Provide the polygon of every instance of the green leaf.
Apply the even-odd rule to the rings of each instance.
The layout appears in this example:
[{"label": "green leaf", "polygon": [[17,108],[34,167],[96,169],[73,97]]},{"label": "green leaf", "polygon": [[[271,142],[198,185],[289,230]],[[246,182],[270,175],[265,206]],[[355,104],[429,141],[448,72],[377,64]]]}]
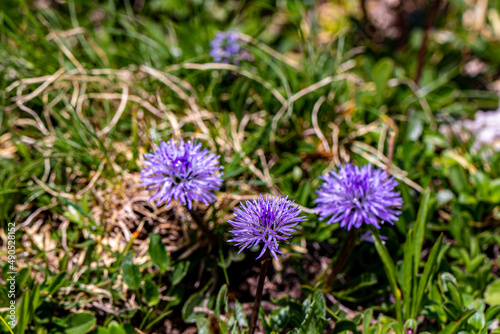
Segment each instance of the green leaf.
[{"label": "green leaf", "polygon": [[[424,240],[426,222],[430,204],[430,191],[428,188],[424,193],[417,216],[417,218],[414,229],[413,248],[413,277],[415,281],[418,276],[420,259]],[[411,314],[410,318],[416,319],[417,313],[417,298],[412,298]],[[412,288],[413,290],[412,296],[417,296],[417,292],[418,286],[414,280]]]},{"label": "green leaf", "polygon": [[430,190],[427,189],[424,194],[424,195],[420,204],[420,208],[417,215],[417,219],[414,228],[414,241],[413,245],[414,249],[413,253],[414,259],[413,263],[414,267],[414,273],[416,278],[418,271],[425,233],[425,226],[429,209],[430,201]]},{"label": "green leaf", "polygon": [[392,259],[389,254],[387,249],[380,239],[379,231],[374,226],[370,226],[372,231],[374,243],[377,251],[383,263],[385,272],[390,284],[392,290],[394,295],[396,312],[398,321],[401,322],[402,318],[400,301],[401,297],[401,293],[398,287],[397,282],[396,272],[397,272]]},{"label": "green leaf", "polygon": [[465,235],[468,228],[464,222],[464,218],[460,209],[459,205],[456,202],[452,207],[452,216],[451,220],[449,224],[449,230],[451,234],[456,241],[461,242],[464,238],[463,236]]},{"label": "green leaf", "polygon": [[290,311],[290,307],[288,304],[287,306],[278,308],[272,311],[271,315],[268,316],[269,320],[269,324],[266,323],[265,312],[261,307],[259,314],[259,318],[264,327],[265,332],[270,332],[273,327],[284,328],[289,323],[291,316]]},{"label": "green leaf", "polygon": [[484,312],[478,311],[472,315],[467,321],[467,324],[475,330],[473,331],[479,332],[484,329],[484,328],[486,324]]},{"label": "green leaf", "polygon": [[318,318],[324,318],[326,315],[326,301],[323,292],[320,290],[316,290],[313,295],[315,313]]},{"label": "green leaf", "polygon": [[222,306],[224,306],[224,310],[226,314],[228,312],[227,299],[228,288],[226,284],[224,284],[220,289],[217,295],[214,313],[217,318],[221,317],[220,316],[220,310]]},{"label": "green leaf", "polygon": [[79,205],[73,202],[72,202],[65,198],[61,196],[58,197],[58,198],[61,203],[65,205],[71,206],[79,213],[87,218],[93,226],[97,228],[100,225],[96,223],[94,219],[90,216],[88,212],[87,212]]},{"label": "green leaf", "polygon": [[442,244],[443,234],[441,234],[436,243],[433,247],[431,251],[426,264],[425,265],[424,270],[422,276],[419,281],[418,286],[417,295],[413,297],[416,299],[416,308],[414,312],[419,312],[424,293],[428,285],[429,281],[431,277],[434,273],[436,268],[437,258]]},{"label": "green leaf", "polygon": [[311,187],[309,182],[305,181],[302,181],[299,186],[294,198],[296,198],[297,203],[301,205],[307,205],[307,201],[311,191]]},{"label": "green leaf", "polygon": [[189,323],[195,323],[198,318],[206,316],[205,315],[205,314],[201,312],[195,312],[194,309],[196,307],[201,307],[203,303],[204,299],[203,294],[198,292],[190,296],[183,306],[182,311],[182,318],[184,322]]},{"label": "green leaf", "polygon": [[453,275],[449,273],[442,273],[440,279],[440,286],[444,295],[444,298],[448,300],[457,305],[458,310],[463,308],[463,302],[462,295],[458,287],[457,281]]},{"label": "green leaf", "polygon": [[124,326],[119,324],[115,321],[112,321],[108,326],[108,333],[111,334],[127,334],[127,333],[123,327]]},{"label": "green leaf", "polygon": [[413,231],[414,230],[410,229],[407,234],[406,241],[404,247],[403,269],[402,267],[403,276],[401,284],[403,299],[405,314],[405,318],[409,318],[411,313],[411,301],[412,285],[414,281],[413,262]]},{"label": "green leaf", "polygon": [[18,290],[22,290],[25,284],[30,276],[30,268],[26,267],[21,269],[20,269],[16,277],[16,285],[18,288]]},{"label": "green leaf", "polygon": [[452,185],[456,191],[460,194],[464,192],[469,190],[468,182],[464,169],[460,166],[456,164],[448,168],[449,176]]},{"label": "green leaf", "polygon": [[[158,316],[153,320],[146,326],[145,331],[149,331],[147,330],[155,325],[155,324],[159,322],[164,318],[171,313],[172,313],[172,310],[166,310],[159,316]],[[132,327],[130,333],[129,332],[126,327],[127,334],[134,334],[136,333],[134,329]]]},{"label": "green leaf", "polygon": [[403,325],[400,323],[396,322],[392,322],[391,324],[390,322],[390,327],[394,332],[396,334],[403,334]]},{"label": "green leaf", "polygon": [[49,286],[48,290],[48,294],[49,296],[55,293],[64,283],[64,279],[66,275],[66,272],[61,272],[54,278]]},{"label": "green leaf", "polygon": [[148,305],[149,306],[153,306],[158,304],[160,295],[158,287],[152,280],[148,279],[147,281],[146,279],[143,289],[144,293],[143,295]]},{"label": "green leaf", "polygon": [[40,300],[40,295],[41,285],[37,284],[35,284],[31,292],[31,298],[29,306],[29,317],[31,318],[34,316],[35,312],[40,305],[42,303],[38,301]]},{"label": "green leaf", "polygon": [[500,279],[497,279],[486,288],[484,295],[484,299],[486,303],[492,306],[499,305],[500,305]]},{"label": "green leaf", "polygon": [[177,285],[186,275],[189,268],[190,261],[181,261],[181,262],[177,262],[170,276],[171,276],[171,280],[173,284],[173,285]]},{"label": "green leaf", "polygon": [[79,313],[74,313],[70,315],[66,318],[66,327],[64,333],[67,334],[84,334],[90,332],[96,323],[96,318],[92,313],[88,312],[81,312]]},{"label": "green leaf", "polygon": [[377,94],[376,97],[376,104],[378,105],[382,104],[383,99],[385,91],[386,91],[387,83],[390,78],[393,71],[394,65],[394,61],[390,58],[383,58],[377,62],[373,67],[372,72],[372,77],[376,85]]},{"label": "green leaf", "polygon": [[496,305],[491,307],[489,307],[486,311],[485,318],[486,322],[491,321],[496,318],[497,315],[500,314],[500,305]]},{"label": "green leaf", "polygon": [[165,247],[160,236],[156,233],[152,233],[150,237],[148,252],[154,265],[159,269],[161,273],[166,272],[170,264],[170,259]]},{"label": "green leaf", "polygon": [[27,290],[22,297],[20,303],[20,307],[18,311],[18,322],[16,326],[16,334],[24,334],[25,332],[26,327],[28,324],[30,319],[29,318],[28,309],[29,311],[30,292],[31,291]]},{"label": "green leaf", "polygon": [[458,319],[460,316],[462,312],[462,309],[457,306],[458,305],[450,301],[446,301],[443,305],[443,308],[449,318],[454,321]]},{"label": "green leaf", "polygon": [[244,327],[248,327],[248,321],[245,313],[241,304],[237,299],[235,302],[235,309],[234,314],[239,325],[239,326]]},{"label": "green leaf", "polygon": [[122,263],[122,265],[123,281],[132,289],[136,291],[139,289],[141,280],[140,276],[140,272],[138,266],[132,263],[132,255],[128,254],[124,259]]},{"label": "green leaf", "polygon": [[460,319],[454,322],[447,325],[439,334],[453,334],[457,333],[468,319],[471,316],[476,312],[475,310],[471,310],[467,312],[460,318]]},{"label": "green leaf", "polygon": [[490,182],[490,199],[489,197],[490,202],[495,203],[496,203],[500,202],[500,179],[496,179]]},{"label": "green leaf", "polygon": [[114,326],[109,329],[109,334],[127,334],[127,332],[121,327]]},{"label": "green leaf", "polygon": [[485,262],[486,256],[485,254],[479,254],[479,255],[470,260],[470,261],[466,266],[465,270],[470,273],[475,273],[484,262]]},{"label": "green leaf", "polygon": [[304,319],[301,323],[300,326],[291,331],[290,334],[308,334],[310,329],[315,326],[310,324],[313,322],[313,315],[314,311],[313,307],[314,305],[314,301],[312,301],[312,303],[307,306],[306,305]]},{"label": "green leaf", "polygon": [[197,334],[211,334],[213,333],[211,329],[210,328],[210,320],[206,318],[202,317],[196,319],[196,326],[198,330]]},{"label": "green leaf", "polygon": [[364,333],[368,334],[371,327],[371,322],[373,315],[373,310],[371,307],[364,312],[363,320],[362,325],[363,323],[363,333]]},{"label": "green leaf", "polygon": [[341,333],[345,331],[350,331],[354,333],[358,333],[357,328],[357,326],[353,321],[344,319],[344,320],[337,321],[334,328],[332,332],[334,334]]}]

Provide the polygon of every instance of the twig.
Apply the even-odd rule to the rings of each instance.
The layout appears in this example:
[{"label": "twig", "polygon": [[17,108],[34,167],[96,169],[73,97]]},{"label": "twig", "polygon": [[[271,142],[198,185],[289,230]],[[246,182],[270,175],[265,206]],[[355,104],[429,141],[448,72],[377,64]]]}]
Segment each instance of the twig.
[{"label": "twig", "polygon": [[47,87],[60,77],[66,70],[63,68],[61,68],[53,74],[46,78],[46,80],[38,87],[35,90],[28,94],[24,96],[17,96],[12,99],[18,103],[16,104],[22,104],[34,98],[44,91]]},{"label": "twig", "polygon": [[76,193],[76,196],[77,198],[89,191],[94,185],[98,179],[104,168],[106,160],[102,160],[95,175],[92,178],[88,185],[81,190]]},{"label": "twig", "polygon": [[261,162],[261,164],[263,167],[264,176],[266,180],[268,187],[272,188],[274,185],[271,175],[270,176],[269,166],[267,162],[266,158],[262,149],[258,149],[256,152],[256,153],[259,157]]},{"label": "twig", "polygon": [[37,128],[45,135],[50,135],[50,133],[41,120],[34,110],[31,109],[20,103],[16,103],[19,108],[24,111],[31,115],[34,118],[37,125]]},{"label": "twig", "polygon": [[388,149],[388,153],[386,170],[389,174],[391,168],[393,157],[394,148],[396,133],[391,131],[389,136]]},{"label": "twig", "polygon": [[59,197],[60,196],[67,199],[71,199],[74,197],[73,196],[67,193],[63,192],[58,192],[53,190],[45,184],[34,175],[32,177],[35,182],[44,190],[51,195],[55,197]]},{"label": "twig", "polygon": [[174,114],[168,110],[167,109],[162,101],[158,89],[157,94],[157,96],[156,96],[159,108],[159,109],[165,113],[167,118],[171,124],[171,125],[173,129],[174,137],[178,139],[179,138],[181,138],[181,133],[179,124]]},{"label": "twig", "polygon": [[99,131],[98,130],[96,135],[101,136],[107,133],[114,127],[121,117],[124,111],[127,104],[128,98],[129,88],[127,85],[123,85],[122,95],[121,96],[121,100],[118,108],[110,123],[103,129]]},{"label": "twig", "polygon": [[16,231],[26,226],[29,226],[35,217],[39,215],[42,212],[50,209],[57,205],[57,203],[53,203],[39,208],[32,213],[24,222],[16,226]]},{"label": "twig", "polygon": [[[160,118],[164,118],[161,112],[147,101],[142,99],[138,96],[134,95],[129,95],[128,98],[131,101],[139,104],[156,116]],[[116,93],[89,93],[91,94],[81,95],[79,99],[79,103],[82,104],[84,100],[89,98],[100,99],[122,99],[122,94]]]},{"label": "twig", "polygon": [[319,126],[318,121],[318,113],[321,106],[325,101],[326,100],[324,96],[321,96],[317,101],[314,106],[312,112],[312,122],[313,128],[316,134],[322,143],[324,150],[325,151],[329,153],[331,151],[328,143]]},{"label": "twig", "polygon": [[[379,167],[380,168],[385,169],[387,165],[378,160],[359,147],[355,145],[351,146],[351,151],[361,156],[371,163]],[[419,185],[407,177],[400,173],[396,173],[397,169],[393,166],[391,173],[395,178],[400,180],[404,182],[410,186],[414,189],[419,192],[423,192],[423,188]]]}]

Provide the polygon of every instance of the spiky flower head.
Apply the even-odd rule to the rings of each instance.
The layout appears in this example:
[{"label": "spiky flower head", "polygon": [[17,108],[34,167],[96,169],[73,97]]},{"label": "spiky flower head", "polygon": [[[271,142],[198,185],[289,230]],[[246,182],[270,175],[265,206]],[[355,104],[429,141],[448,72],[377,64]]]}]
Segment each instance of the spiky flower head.
[{"label": "spiky flower head", "polygon": [[215,62],[232,63],[237,63],[238,61],[237,57],[239,56],[240,51],[240,47],[237,33],[233,32],[228,32],[226,33],[222,32],[217,34],[210,44],[211,48],[210,54],[213,58]]},{"label": "spiky flower head", "polygon": [[193,201],[199,201],[205,204],[211,203],[215,198],[213,191],[218,190],[222,184],[222,173],[218,172],[223,168],[219,166],[219,157],[205,149],[202,149],[201,144],[195,141],[190,140],[186,142],[182,139],[177,142],[173,139],[167,142],[162,141],[159,146],[155,146],[155,151],[144,155],[145,159],[143,168],[140,175],[143,184],[149,189],[156,190],[156,192],[149,200],[158,200],[158,206],[166,201],[169,208],[172,200],[177,200],[191,209]]},{"label": "spiky flower head", "polygon": [[380,228],[380,224],[387,222],[393,225],[400,213],[399,209],[403,202],[399,192],[393,190],[398,184],[396,180],[383,170],[375,168],[370,164],[360,167],[349,164],[344,167],[339,167],[338,172],[332,171],[327,175],[320,178],[324,181],[317,190],[318,198],[315,200],[321,219],[329,218],[327,224],[339,222],[341,227],[346,227],[349,231],[352,227],[359,228],[364,223]]},{"label": "spiky flower head", "polygon": [[297,207],[292,205],[294,201],[289,201],[288,197],[277,196],[273,198],[268,196],[264,197],[261,194],[258,200],[240,202],[240,207],[236,208],[234,214],[234,219],[227,221],[235,228],[229,232],[234,235],[229,241],[240,247],[239,253],[246,248],[252,247],[263,242],[263,247],[258,259],[268,250],[277,261],[277,253],[282,253],[278,248],[278,241],[292,238],[291,232],[295,232],[294,227],[300,222],[304,220],[305,216],[299,216],[301,210]]}]

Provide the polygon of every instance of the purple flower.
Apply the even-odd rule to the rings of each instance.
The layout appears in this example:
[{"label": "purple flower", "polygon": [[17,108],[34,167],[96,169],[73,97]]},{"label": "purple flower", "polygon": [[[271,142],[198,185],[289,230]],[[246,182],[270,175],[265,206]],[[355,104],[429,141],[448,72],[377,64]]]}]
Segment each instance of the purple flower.
[{"label": "purple flower", "polygon": [[273,257],[278,260],[276,253],[282,253],[278,248],[278,241],[292,238],[291,233],[296,231],[292,228],[305,219],[305,216],[299,216],[301,211],[298,207],[292,206],[293,201],[288,201],[288,197],[277,196],[273,198],[267,196],[264,198],[261,194],[258,200],[240,202],[240,207],[235,209],[234,215],[234,219],[227,221],[235,228],[229,232],[233,234],[233,238],[227,241],[233,242],[240,247],[239,253],[246,248],[252,247],[261,242],[265,245],[257,259],[259,259],[268,248]]},{"label": "purple flower", "polygon": [[217,172],[223,168],[219,166],[219,157],[205,149],[201,150],[201,144],[191,140],[186,142],[180,138],[178,143],[172,139],[168,142],[161,142],[159,147],[155,145],[155,152],[144,155],[145,159],[144,166],[140,175],[142,182],[147,188],[156,190],[156,193],[149,200],[158,200],[158,205],[167,201],[167,208],[170,207],[171,199],[178,200],[192,210],[192,202],[196,200],[206,204],[212,203],[215,198],[213,191],[218,190],[223,182],[221,173]]},{"label": "purple flower", "polygon": [[327,224],[339,222],[341,227],[347,227],[348,231],[352,227],[359,228],[364,223],[380,228],[381,223],[386,222],[393,224],[401,212],[396,209],[401,207],[403,202],[399,192],[393,190],[398,184],[394,177],[389,177],[388,173],[380,169],[373,168],[371,163],[360,168],[349,164],[344,167],[339,167],[338,172],[331,171],[329,175],[321,177],[325,182],[320,185],[320,189],[317,191],[318,197],[315,201],[321,219],[329,218]]},{"label": "purple flower", "polygon": [[226,37],[228,42],[233,43],[237,42],[238,38],[238,34],[234,32],[230,32],[226,33],[225,37]]},{"label": "purple flower", "polygon": [[222,33],[217,33],[215,37],[210,43],[211,48],[210,53],[215,62],[219,62],[230,63],[230,62],[237,63],[240,50],[240,46],[238,40],[238,34],[234,32]]}]

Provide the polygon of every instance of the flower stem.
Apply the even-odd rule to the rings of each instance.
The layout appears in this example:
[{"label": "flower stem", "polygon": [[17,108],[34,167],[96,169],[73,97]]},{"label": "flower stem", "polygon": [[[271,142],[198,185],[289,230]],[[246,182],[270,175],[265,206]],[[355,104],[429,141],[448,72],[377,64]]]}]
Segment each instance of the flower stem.
[{"label": "flower stem", "polygon": [[269,251],[266,251],[263,257],[261,264],[261,268],[258,280],[258,282],[252,314],[249,330],[248,334],[253,334],[255,330],[257,320],[261,302],[263,289],[264,284],[269,265],[270,260],[270,256]]},{"label": "flower stem", "polygon": [[332,288],[337,276],[346,264],[349,257],[354,247],[356,241],[357,235],[357,228],[352,228],[349,233],[341,251],[340,255],[338,256],[336,261],[328,277],[327,278],[325,286],[325,290],[329,291]]},{"label": "flower stem", "polygon": [[199,229],[204,233],[211,245],[215,245],[217,241],[217,239],[214,234],[210,231],[208,227],[205,223],[202,217],[199,213],[199,212],[193,209],[189,209],[186,205],[186,208],[193,220],[196,224]]}]

